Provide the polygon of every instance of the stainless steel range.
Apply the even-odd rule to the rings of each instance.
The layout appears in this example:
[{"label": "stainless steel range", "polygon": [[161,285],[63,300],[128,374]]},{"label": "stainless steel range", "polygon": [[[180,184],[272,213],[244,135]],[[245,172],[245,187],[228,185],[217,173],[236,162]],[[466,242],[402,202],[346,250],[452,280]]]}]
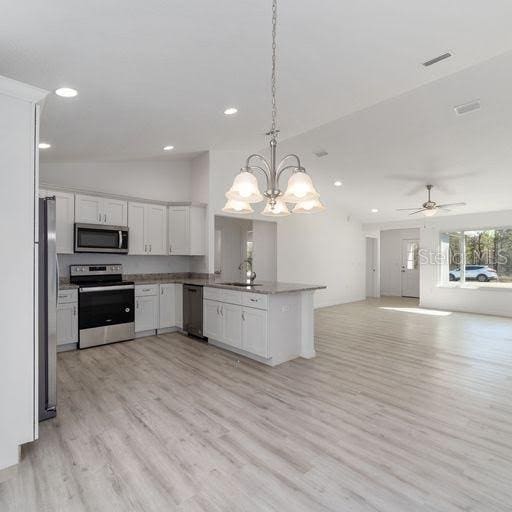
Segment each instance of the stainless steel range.
[{"label": "stainless steel range", "polygon": [[122,265],[70,265],[70,282],[79,285],[79,349],[133,339],[135,335],[134,310],[134,291],[135,287],[133,282],[123,281],[122,276]]}]

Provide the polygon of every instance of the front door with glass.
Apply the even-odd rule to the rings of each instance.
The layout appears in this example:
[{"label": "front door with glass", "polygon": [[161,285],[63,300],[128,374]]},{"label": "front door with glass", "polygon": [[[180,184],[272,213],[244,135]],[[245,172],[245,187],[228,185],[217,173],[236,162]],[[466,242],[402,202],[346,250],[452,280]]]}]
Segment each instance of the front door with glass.
[{"label": "front door with glass", "polygon": [[402,254],[401,277],[401,295],[404,297],[412,297],[419,298],[420,277],[419,262],[419,240],[402,240]]}]

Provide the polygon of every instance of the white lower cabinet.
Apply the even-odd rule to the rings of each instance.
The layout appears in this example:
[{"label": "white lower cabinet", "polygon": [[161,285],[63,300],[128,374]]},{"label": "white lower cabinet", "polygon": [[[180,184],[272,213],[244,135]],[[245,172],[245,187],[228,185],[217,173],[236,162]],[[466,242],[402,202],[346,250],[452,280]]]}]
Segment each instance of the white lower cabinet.
[{"label": "white lower cabinet", "polygon": [[135,287],[135,332],[141,332],[155,330],[158,328],[159,316],[159,306],[158,285],[141,285]]},{"label": "white lower cabinet", "polygon": [[177,325],[176,318],[176,284],[160,284],[159,307],[159,329],[175,327]]},{"label": "white lower cabinet", "polygon": [[135,332],[145,335],[150,334],[146,331],[153,331],[162,329],[179,328],[181,329],[183,324],[182,301],[182,284],[168,283],[161,284],[135,285]]},{"label": "white lower cabinet", "polygon": [[78,298],[76,290],[64,290],[59,292],[56,316],[57,344],[59,350],[65,349],[65,345],[78,343]]},{"label": "white lower cabinet", "polygon": [[204,299],[203,304],[203,333],[206,337],[222,341],[223,337],[223,332],[222,319],[220,311],[221,303],[216,301]]},{"label": "white lower cabinet", "polygon": [[249,352],[265,358],[269,358],[268,328],[267,321],[267,311],[245,307],[242,310],[242,349]]},{"label": "white lower cabinet", "polygon": [[243,336],[242,329],[242,307],[238,305],[226,304],[221,304],[221,312],[223,332],[223,342],[234,347],[243,348],[242,343]]},{"label": "white lower cabinet", "polygon": [[268,332],[267,311],[237,304],[224,303],[218,300],[204,299],[203,304],[203,313],[204,333],[208,338],[263,358],[269,358],[269,339]]}]

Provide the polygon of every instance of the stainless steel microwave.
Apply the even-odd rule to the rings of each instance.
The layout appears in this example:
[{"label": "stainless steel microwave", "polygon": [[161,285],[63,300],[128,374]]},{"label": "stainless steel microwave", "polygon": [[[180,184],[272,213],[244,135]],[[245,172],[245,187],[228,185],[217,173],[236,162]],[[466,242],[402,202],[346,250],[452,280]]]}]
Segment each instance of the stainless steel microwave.
[{"label": "stainless steel microwave", "polygon": [[124,226],[116,226],[89,224],[75,223],[74,238],[74,253],[103,253],[128,254],[128,228]]}]

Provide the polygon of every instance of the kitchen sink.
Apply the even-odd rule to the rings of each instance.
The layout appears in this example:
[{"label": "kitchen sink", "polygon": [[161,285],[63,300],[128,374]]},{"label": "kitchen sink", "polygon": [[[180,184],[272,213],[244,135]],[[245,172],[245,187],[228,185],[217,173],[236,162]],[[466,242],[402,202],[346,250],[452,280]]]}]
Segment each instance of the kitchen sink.
[{"label": "kitchen sink", "polygon": [[261,286],[261,284],[256,284],[254,283],[250,284],[242,282],[224,282],[218,284],[230,286],[245,287],[250,287]]}]

